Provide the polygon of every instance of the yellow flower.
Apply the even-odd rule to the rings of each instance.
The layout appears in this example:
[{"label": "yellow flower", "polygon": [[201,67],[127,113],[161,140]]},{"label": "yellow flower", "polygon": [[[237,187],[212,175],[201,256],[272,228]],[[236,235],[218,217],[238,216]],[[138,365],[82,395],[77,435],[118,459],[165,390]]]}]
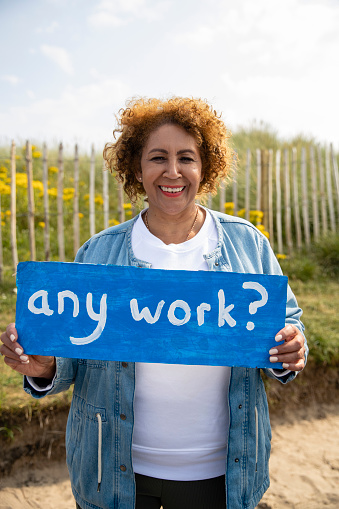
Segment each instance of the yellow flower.
[{"label": "yellow flower", "polygon": [[5,213],[6,216],[9,217],[11,216],[11,211],[10,210],[6,210]]},{"label": "yellow flower", "polygon": [[132,207],[131,203],[124,203],[123,206],[124,209],[127,210],[131,209]]},{"label": "yellow flower", "polygon": [[276,255],[277,259],[279,259],[283,260],[287,258],[287,255],[279,253]]},{"label": "yellow flower", "polygon": [[45,228],[45,222],[42,221],[37,224],[42,228]]},{"label": "yellow flower", "polygon": [[51,165],[48,169],[48,172],[53,173],[58,173],[58,167],[52,166]]},{"label": "yellow flower", "polygon": [[78,216],[81,220],[84,216],[84,214],[80,212],[79,211]]},{"label": "yellow flower", "polygon": [[237,216],[243,218],[245,217],[246,209],[244,208],[242,209],[241,209],[237,212]]},{"label": "yellow flower", "polygon": [[74,195],[74,188],[64,188],[63,193],[63,200],[67,201],[73,199]]},{"label": "yellow flower", "polygon": [[7,224],[3,221],[1,221],[1,225],[4,226]]},{"label": "yellow flower", "polygon": [[256,225],[256,228],[264,235],[268,238],[269,238],[269,232],[266,231],[264,225],[260,224]]},{"label": "yellow flower", "polygon": [[132,210],[127,210],[125,213],[125,214],[127,217],[132,216]]},{"label": "yellow flower", "polygon": [[11,191],[11,190],[10,186],[0,181],[0,194],[6,195],[10,195]]},{"label": "yellow flower", "polygon": [[32,157],[35,159],[41,158],[42,155],[40,151],[36,150],[35,149],[32,153]]},{"label": "yellow flower", "polygon": [[96,204],[101,205],[103,204],[103,199],[101,195],[99,194],[97,194],[94,201]]},{"label": "yellow flower", "polygon": [[250,219],[252,223],[252,220],[261,220],[263,219],[264,213],[262,211],[256,210],[251,210],[250,213]]},{"label": "yellow flower", "polygon": [[36,189],[40,190],[41,192],[42,194],[44,190],[43,184],[42,182],[37,180],[33,180],[33,188]]},{"label": "yellow flower", "polygon": [[118,221],[115,219],[110,219],[109,222],[109,226],[113,226],[121,224],[118,222],[120,221]]},{"label": "yellow flower", "polygon": [[48,195],[53,197],[57,197],[57,188],[52,188],[48,189]]},{"label": "yellow flower", "polygon": [[88,193],[84,195],[84,200],[89,200],[89,194]]},{"label": "yellow flower", "polygon": [[232,202],[226,202],[225,205],[225,213],[230,215],[234,215],[234,203]]},{"label": "yellow flower", "polygon": [[16,187],[28,188],[27,187],[27,174],[25,173],[16,173]]}]

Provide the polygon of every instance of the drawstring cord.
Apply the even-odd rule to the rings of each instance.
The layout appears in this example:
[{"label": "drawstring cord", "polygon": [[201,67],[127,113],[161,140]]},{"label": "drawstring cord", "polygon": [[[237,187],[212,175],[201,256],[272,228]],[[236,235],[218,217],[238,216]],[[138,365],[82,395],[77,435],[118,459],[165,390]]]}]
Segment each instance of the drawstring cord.
[{"label": "drawstring cord", "polygon": [[100,490],[102,477],[102,421],[101,414],[97,412],[96,417],[98,421],[98,483],[97,492],[101,491]]}]

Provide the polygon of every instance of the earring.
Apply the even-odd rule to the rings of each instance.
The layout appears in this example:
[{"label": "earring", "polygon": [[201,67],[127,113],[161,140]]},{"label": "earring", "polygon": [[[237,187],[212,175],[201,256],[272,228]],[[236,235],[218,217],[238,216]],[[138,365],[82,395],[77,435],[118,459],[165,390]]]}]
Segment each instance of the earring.
[{"label": "earring", "polygon": [[140,177],[138,178],[139,182],[142,182],[142,177]]}]

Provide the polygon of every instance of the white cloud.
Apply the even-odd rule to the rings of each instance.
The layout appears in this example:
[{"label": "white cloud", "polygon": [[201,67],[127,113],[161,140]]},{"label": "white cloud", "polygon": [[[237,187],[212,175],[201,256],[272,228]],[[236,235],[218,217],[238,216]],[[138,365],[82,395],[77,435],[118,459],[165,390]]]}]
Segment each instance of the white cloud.
[{"label": "white cloud", "polygon": [[39,27],[36,29],[36,33],[45,33],[50,34],[55,32],[59,27],[60,26],[58,22],[57,21],[53,21],[51,24],[45,27]]},{"label": "white cloud", "polygon": [[102,0],[95,8],[94,12],[88,17],[89,24],[96,28],[118,27],[129,22],[135,18],[139,19],[143,19],[149,22],[162,19],[165,14],[168,10],[171,4],[169,0],[164,0],[155,2],[150,0],[116,0],[112,2],[109,0]]},{"label": "white cloud", "polygon": [[11,84],[13,85],[17,85],[18,84],[20,80],[18,76],[14,75],[3,75],[2,77],[1,75],[1,80],[6,81]]},{"label": "white cloud", "polygon": [[124,83],[118,80],[106,78],[93,83],[76,88],[69,85],[58,98],[33,99],[24,106],[13,106],[0,114],[0,126],[6,126],[6,133],[0,131],[0,135],[5,135],[14,138],[18,136],[24,139],[37,139],[43,141],[52,142],[56,140],[68,142],[75,141],[98,144],[101,150],[105,142],[110,141],[115,123],[115,114],[124,103],[127,96],[130,92],[129,87]]},{"label": "white cloud", "polygon": [[64,48],[57,46],[52,46],[43,44],[40,48],[43,54],[49,58],[59,66],[65,73],[69,74],[73,74],[74,72],[72,63],[71,58],[68,52]]}]

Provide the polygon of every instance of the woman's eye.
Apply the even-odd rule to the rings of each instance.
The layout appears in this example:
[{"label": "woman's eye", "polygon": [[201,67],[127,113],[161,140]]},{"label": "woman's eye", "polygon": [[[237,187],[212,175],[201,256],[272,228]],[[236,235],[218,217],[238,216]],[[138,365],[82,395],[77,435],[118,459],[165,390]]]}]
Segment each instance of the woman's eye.
[{"label": "woman's eye", "polygon": [[186,163],[194,162],[194,159],[190,157],[186,156],[182,156],[180,160]]},{"label": "woman's eye", "polygon": [[155,156],[151,158],[151,161],[161,161],[165,160],[164,156]]}]

